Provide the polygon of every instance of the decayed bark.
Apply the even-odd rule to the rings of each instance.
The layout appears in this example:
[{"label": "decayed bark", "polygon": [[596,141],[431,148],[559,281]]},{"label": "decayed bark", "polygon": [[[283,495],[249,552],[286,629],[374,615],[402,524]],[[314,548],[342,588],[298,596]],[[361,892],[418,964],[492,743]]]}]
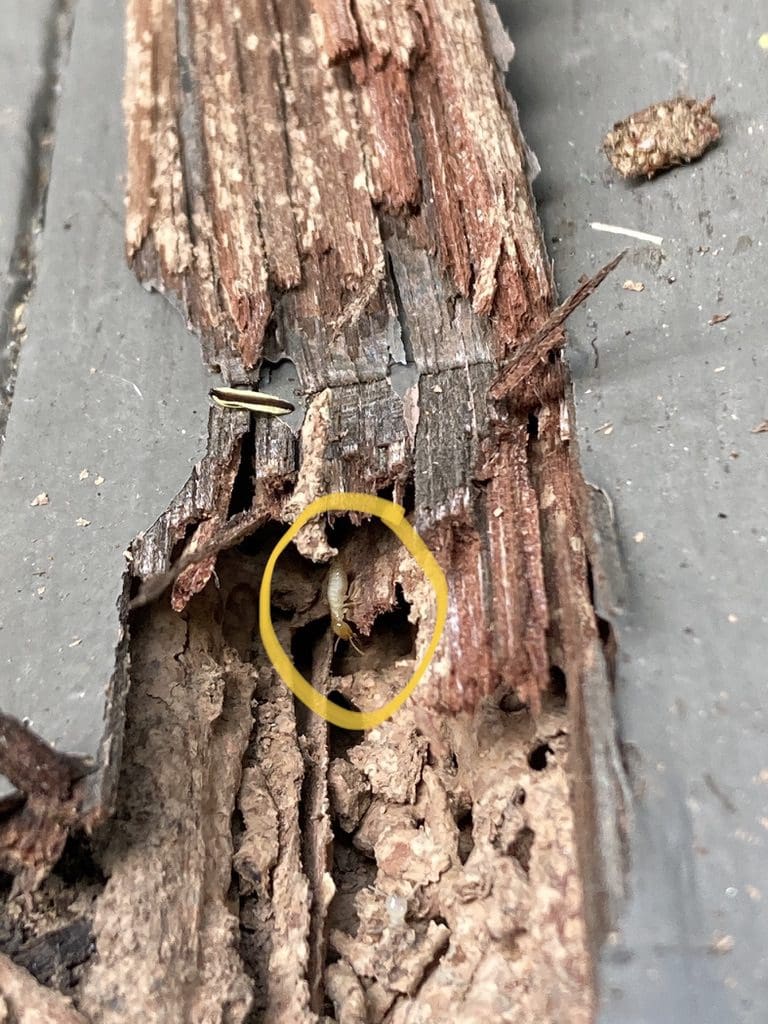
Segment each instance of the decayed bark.
[{"label": "decayed bark", "polygon": [[[381,490],[391,485],[399,495],[414,481],[416,522],[453,578],[463,582],[443,645],[453,656],[436,659],[429,683],[432,704],[453,709],[472,706],[502,681],[535,702],[548,685],[547,627],[552,618],[541,576],[541,541],[535,495],[530,487],[528,417],[540,408],[557,412],[544,423],[556,438],[563,391],[561,365],[544,363],[509,403],[489,404],[484,393],[499,361],[547,320],[553,289],[527,182],[525,148],[487,49],[478,13],[471,3],[362,5],[353,19],[345,4],[291,5],[207,3],[142,3],[130,5],[127,102],[129,129],[128,250],[139,275],[179,295],[203,337],[208,360],[237,382],[266,355],[293,360],[313,418],[328,418],[292,452],[284,424],[265,426],[264,447],[287,455],[258,465],[254,507],[284,521],[298,503],[284,483],[297,481],[302,500],[333,489]],[[136,567],[141,576],[161,567],[187,523],[203,520],[201,542],[222,524],[231,488],[216,467],[207,466],[166,520],[140,545]],[[237,431],[213,422],[211,448],[216,464],[233,465]],[[413,366],[415,391],[397,395],[389,372],[391,363]],[[207,580],[199,568],[176,588],[180,603]],[[310,463],[319,465],[317,477],[302,491],[302,473]],[[187,87],[176,82],[179,61],[190,71]],[[347,28],[354,23],[359,34],[354,48]],[[320,24],[325,51],[312,33]]]},{"label": "decayed bark", "polygon": [[242,1019],[250,1004],[250,989],[234,949],[239,922],[226,902],[231,880],[232,844],[230,813],[241,779],[241,761],[250,736],[250,700],[254,685],[251,671],[236,658],[217,648],[208,631],[198,625],[208,610],[201,604],[189,621],[183,621],[169,609],[146,624],[137,623],[123,775],[116,816],[103,841],[100,859],[109,880],[97,904],[94,927],[98,956],[79,992],[80,1005],[93,1020],[108,1022],[150,1021],[179,1022]]},{"label": "decayed bark", "polygon": [[[297,436],[286,423],[212,409],[207,455],[169,511],[133,547],[133,571],[143,581],[167,570],[180,540],[199,553],[253,533],[240,552],[214,558],[189,562],[175,582],[170,604],[144,610],[132,642],[134,676],[117,822],[100,855],[110,877],[95,917],[98,954],[79,995],[92,1020],[315,1022],[332,1009],[337,1021],[587,1021],[592,1011],[591,972],[576,849],[589,861],[589,842],[576,837],[567,772],[569,722],[557,684],[608,686],[588,583],[578,471],[570,448],[561,325],[528,180],[528,156],[491,50],[483,9],[470,0],[294,0],[129,0],[126,104],[129,138],[127,249],[138,276],[173,296],[202,338],[205,359],[230,383],[255,382],[283,359],[294,365],[305,416]],[[256,594],[274,532],[320,494],[350,490],[391,495],[404,506],[446,573],[450,589],[449,624],[418,695],[393,719],[364,737],[345,736],[296,707],[257,645]],[[313,683],[358,708],[379,706],[402,686],[429,641],[434,615],[430,587],[384,527],[352,519],[308,527],[283,559],[272,591],[278,634]],[[361,585],[353,619],[366,644],[362,657],[331,651],[321,565],[338,549]],[[594,818],[587,779],[591,763],[587,741],[579,749],[581,805]]]},{"label": "decayed bark", "polygon": [[70,830],[87,819],[83,811],[86,796],[81,782],[89,769],[81,760],[57,752],[12,716],[0,712],[0,770],[22,796],[9,798],[7,807],[0,810],[0,868],[15,875],[14,891],[33,890],[59,858]]},{"label": "decayed bark", "polygon": [[87,1024],[86,1018],[76,1011],[69,1000],[41,985],[27,972],[14,964],[4,955],[0,953],[0,1011],[3,1020],[20,1024]]}]

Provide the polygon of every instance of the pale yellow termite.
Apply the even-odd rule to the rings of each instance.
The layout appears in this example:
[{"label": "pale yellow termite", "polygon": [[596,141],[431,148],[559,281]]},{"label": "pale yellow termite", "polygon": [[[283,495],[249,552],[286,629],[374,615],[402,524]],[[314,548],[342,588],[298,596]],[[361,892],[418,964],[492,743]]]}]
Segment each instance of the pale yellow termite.
[{"label": "pale yellow termite", "polygon": [[336,559],[332,562],[328,575],[326,585],[326,594],[331,616],[331,626],[336,638],[348,641],[356,652],[363,653],[357,642],[357,637],[350,625],[345,620],[345,616],[349,612],[351,603],[349,589],[348,576],[340,560]]}]

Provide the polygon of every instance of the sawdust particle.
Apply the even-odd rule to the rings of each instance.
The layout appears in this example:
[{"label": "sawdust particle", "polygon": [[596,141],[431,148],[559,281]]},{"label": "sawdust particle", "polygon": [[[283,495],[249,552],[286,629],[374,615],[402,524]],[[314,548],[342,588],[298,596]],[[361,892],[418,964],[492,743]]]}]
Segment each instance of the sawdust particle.
[{"label": "sawdust particle", "polygon": [[714,953],[722,954],[730,952],[735,948],[735,941],[732,935],[720,935],[714,937],[710,945],[710,950]]}]

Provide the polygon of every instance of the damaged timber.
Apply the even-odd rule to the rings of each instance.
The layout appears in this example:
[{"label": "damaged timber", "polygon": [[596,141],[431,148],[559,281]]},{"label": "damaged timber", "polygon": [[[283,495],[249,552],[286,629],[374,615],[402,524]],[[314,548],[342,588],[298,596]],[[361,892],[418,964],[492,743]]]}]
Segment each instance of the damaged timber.
[{"label": "damaged timber", "polygon": [[[125,107],[128,127],[126,242],[129,262],[141,281],[168,295],[201,339],[204,361],[228,386],[283,391],[301,407],[298,418],[257,417],[217,406],[210,409],[207,452],[166,512],[130,546],[133,595],[180,564],[169,593],[125,615],[131,671],[119,783],[101,790],[102,808],[115,816],[94,832],[94,855],[105,877],[89,908],[98,956],[83,969],[74,1004],[95,1024],[141,1021],[387,1022],[496,1019],[512,1007],[520,1020],[587,1022],[593,1013],[593,956],[621,896],[621,872],[595,848],[596,831],[617,828],[620,779],[607,799],[592,790],[593,751],[611,740],[609,664],[592,600],[588,498],[572,450],[567,369],[559,354],[568,301],[558,308],[529,183],[531,164],[502,76],[508,54],[491,10],[466,0],[272,2],[268,0],[129,0]],[[258,586],[269,552],[287,525],[315,498],[341,490],[384,496],[401,504],[447,575],[451,606],[441,644],[415,697],[391,720],[364,736],[333,729],[295,703],[258,645]],[[281,643],[316,688],[347,708],[377,708],[401,688],[428,643],[434,619],[430,590],[414,561],[381,525],[339,515],[307,528],[282,558],[273,584],[273,616]],[[333,646],[323,580],[334,556],[350,569],[358,591],[353,619],[363,654]]]}]

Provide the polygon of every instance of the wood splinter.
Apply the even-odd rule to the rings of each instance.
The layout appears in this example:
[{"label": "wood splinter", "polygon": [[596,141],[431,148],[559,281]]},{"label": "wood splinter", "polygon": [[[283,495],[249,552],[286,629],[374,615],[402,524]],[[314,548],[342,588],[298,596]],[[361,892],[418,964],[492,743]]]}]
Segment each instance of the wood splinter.
[{"label": "wood splinter", "polygon": [[543,360],[554,350],[565,344],[565,336],[562,327],[571,314],[596,290],[605,279],[619,264],[627,253],[626,248],[589,278],[583,279],[576,290],[548,316],[544,324],[526,341],[516,349],[511,359],[496,377],[489,389],[489,396],[496,400],[501,400],[511,395]]}]

